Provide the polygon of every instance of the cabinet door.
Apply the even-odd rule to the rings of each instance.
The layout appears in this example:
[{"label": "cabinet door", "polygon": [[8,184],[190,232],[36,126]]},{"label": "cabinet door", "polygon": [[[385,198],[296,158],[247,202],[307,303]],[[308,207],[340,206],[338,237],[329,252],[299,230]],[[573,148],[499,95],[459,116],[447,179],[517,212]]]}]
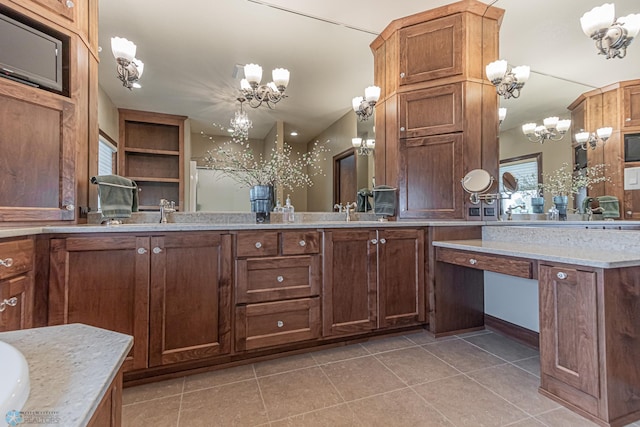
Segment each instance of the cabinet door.
[{"label": "cabinet door", "polygon": [[400,144],[399,205],[399,218],[441,219],[464,219],[464,202],[463,191],[460,181],[464,175],[463,156],[463,134],[454,134],[402,140]]},{"label": "cabinet door", "polygon": [[[75,146],[77,137],[75,121],[75,108],[73,103],[59,96],[35,89],[25,88],[20,84],[4,80],[0,87],[0,134],[0,169],[2,173],[2,185],[0,185],[0,220],[13,222],[75,220]],[[24,118],[30,118],[26,126]]]},{"label": "cabinet door", "polygon": [[149,310],[149,274],[150,258],[148,237],[126,236],[100,236],[94,235],[90,237],[75,237],[64,239],[51,239],[50,256],[49,325],[76,323],[82,323],[134,336],[134,346],[123,364],[125,371],[147,367],[148,330]]},{"label": "cabinet door", "polygon": [[32,326],[32,308],[33,304],[32,297],[32,290],[33,282],[31,274],[27,274],[0,281],[0,332],[23,329],[28,328]]},{"label": "cabinet door", "polygon": [[403,28],[399,33],[400,41],[400,85],[406,85],[461,74],[463,70],[463,58],[464,44],[462,15],[458,14]]},{"label": "cabinet door", "polygon": [[376,237],[376,232],[367,230],[333,230],[324,232],[323,305],[323,335],[347,334],[370,331],[376,328],[377,324],[376,246],[373,242]]},{"label": "cabinet door", "polygon": [[231,292],[231,236],[208,231],[207,233],[173,233],[151,238],[150,348],[149,361],[151,366],[156,366],[209,357],[230,352],[231,344]]},{"label": "cabinet door", "polygon": [[623,212],[620,213],[624,219],[629,220],[640,220],[640,190],[624,190]]},{"label": "cabinet door", "polygon": [[[44,8],[48,13],[44,16],[56,21],[55,17],[61,17],[72,24],[75,20],[76,2],[83,0],[29,0],[33,3]],[[24,5],[24,1],[18,2]]]},{"label": "cabinet door", "polygon": [[379,265],[378,269],[379,317],[379,327],[399,326],[425,322],[424,244],[424,234],[422,230],[416,229],[393,229],[378,232],[378,251]]},{"label": "cabinet door", "polygon": [[457,83],[399,94],[399,115],[400,119],[399,138],[411,138],[441,134],[445,134],[462,131],[463,125],[462,83]]},{"label": "cabinet door", "polygon": [[542,388],[548,388],[549,381],[547,377],[561,382],[589,395],[598,398],[599,388],[596,273],[577,270],[569,268],[541,265],[539,272],[540,312],[540,351]]},{"label": "cabinet door", "polygon": [[624,88],[624,106],[623,127],[633,127],[640,126],[640,85],[635,86],[631,86]]}]

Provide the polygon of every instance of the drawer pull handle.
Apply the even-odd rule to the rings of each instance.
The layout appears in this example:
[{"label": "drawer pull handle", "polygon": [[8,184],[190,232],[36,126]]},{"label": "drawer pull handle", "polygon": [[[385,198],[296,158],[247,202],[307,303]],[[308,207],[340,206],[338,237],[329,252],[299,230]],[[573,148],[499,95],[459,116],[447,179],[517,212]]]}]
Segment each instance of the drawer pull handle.
[{"label": "drawer pull handle", "polygon": [[475,265],[477,264],[477,260],[472,258],[469,260],[470,264]]},{"label": "drawer pull handle", "polygon": [[255,245],[256,248],[259,249],[262,247],[262,243],[260,242],[256,242]]},{"label": "drawer pull handle", "polygon": [[277,281],[280,283],[282,283],[284,280],[283,276],[277,276]]},{"label": "drawer pull handle", "polygon": [[381,244],[385,244],[386,243],[386,239],[385,238],[381,238],[380,241]]},{"label": "drawer pull handle", "polygon": [[374,238],[374,239],[371,240],[371,242],[374,246],[375,245],[378,243],[378,240]]},{"label": "drawer pull handle", "polygon": [[282,328],[284,326],[284,322],[280,320],[277,321],[277,326],[278,328]]},{"label": "drawer pull handle", "polygon": [[17,297],[13,297],[9,299],[4,299],[4,301],[0,302],[0,312],[3,312],[6,308],[8,306],[14,307],[16,306],[18,302],[18,298]]},{"label": "drawer pull handle", "polygon": [[14,259],[10,258],[3,259],[5,260],[0,259],[0,266],[9,267],[11,267],[13,264],[13,260]]},{"label": "drawer pull handle", "polygon": [[301,247],[305,247],[306,246],[306,242],[304,240],[300,240],[299,243],[299,244]]},{"label": "drawer pull handle", "polygon": [[148,251],[144,248],[138,248],[137,253],[143,255],[141,254],[146,254],[147,252]]},{"label": "drawer pull handle", "polygon": [[162,252],[162,249],[158,247],[154,247],[153,250],[153,252],[154,254],[158,254]]},{"label": "drawer pull handle", "polygon": [[562,280],[567,278],[568,277],[567,273],[563,272],[558,272],[557,274],[557,278]]}]

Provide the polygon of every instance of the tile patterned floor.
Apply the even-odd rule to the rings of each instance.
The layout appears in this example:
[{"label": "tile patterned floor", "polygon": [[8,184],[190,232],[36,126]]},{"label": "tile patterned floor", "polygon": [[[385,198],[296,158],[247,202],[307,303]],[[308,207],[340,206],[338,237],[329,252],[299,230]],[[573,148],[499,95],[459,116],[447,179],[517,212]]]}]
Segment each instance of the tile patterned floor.
[{"label": "tile patterned floor", "polygon": [[[539,374],[539,358],[536,351],[495,333],[485,331],[438,339],[423,331],[414,333],[212,372],[124,389],[123,426],[128,427],[198,427],[259,426],[278,427],[331,426],[385,427],[396,426],[438,426],[587,427],[596,425],[538,394]],[[640,421],[629,426],[640,427]]]}]

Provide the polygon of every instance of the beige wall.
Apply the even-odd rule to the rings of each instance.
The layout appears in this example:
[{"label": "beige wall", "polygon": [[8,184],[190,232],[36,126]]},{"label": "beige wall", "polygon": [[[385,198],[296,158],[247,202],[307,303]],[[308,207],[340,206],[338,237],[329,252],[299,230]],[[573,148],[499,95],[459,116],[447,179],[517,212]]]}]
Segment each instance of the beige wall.
[{"label": "beige wall", "polygon": [[108,96],[99,85],[98,100],[98,120],[99,128],[111,138],[115,141],[119,141],[119,123],[118,112],[116,107]]},{"label": "beige wall", "polygon": [[[573,161],[572,156],[571,138],[569,132],[561,141],[548,141],[543,144],[530,142],[524,135],[520,128],[514,128],[506,131],[500,132],[500,160],[541,152],[542,154],[542,170],[543,174],[548,174],[562,166],[565,162],[571,165]],[[552,195],[545,195],[545,213],[551,206],[551,199]]]},{"label": "beige wall", "polygon": [[355,114],[351,110],[310,142],[306,145],[309,149],[316,140],[330,148],[330,152],[326,154],[325,159],[321,165],[324,174],[320,176],[312,177],[314,185],[307,189],[307,209],[312,212],[317,211],[333,211],[333,157],[353,146],[351,140],[356,135],[357,129],[357,119]]}]

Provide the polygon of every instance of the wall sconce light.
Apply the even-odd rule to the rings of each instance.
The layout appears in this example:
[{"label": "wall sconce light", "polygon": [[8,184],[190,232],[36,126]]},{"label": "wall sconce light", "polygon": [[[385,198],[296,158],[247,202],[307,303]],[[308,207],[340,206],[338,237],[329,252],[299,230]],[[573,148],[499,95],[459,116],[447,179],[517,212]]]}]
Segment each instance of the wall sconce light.
[{"label": "wall sconce light", "polygon": [[499,123],[500,124],[503,122],[506,117],[507,112],[507,108],[506,108],[503,107],[498,109],[498,113]]},{"label": "wall sconce light", "polygon": [[585,13],[580,19],[581,26],[584,33],[595,41],[598,53],[604,55],[607,59],[616,58],[624,58],[626,55],[626,49],[640,30],[640,14],[632,14],[615,19],[615,7],[613,3],[606,3],[601,6],[593,8],[591,11]]},{"label": "wall sconce light", "polygon": [[354,97],[352,100],[352,106],[360,121],[366,121],[373,114],[375,105],[379,99],[381,89],[376,86],[370,86],[365,89],[365,97]]},{"label": "wall sconce light", "polygon": [[123,82],[123,86],[129,89],[141,87],[138,81],[142,75],[144,68],[144,63],[141,61],[135,58],[136,50],[136,45],[125,38],[113,37],[111,40],[111,44],[112,52],[118,64],[117,70],[119,79]]},{"label": "wall sconce light", "polygon": [[539,143],[543,143],[547,140],[559,141],[564,137],[571,125],[571,120],[567,119],[561,120],[557,117],[548,117],[543,120],[543,125],[538,125],[535,123],[529,123],[522,125],[522,130],[525,136],[532,142]]},{"label": "wall sconce light", "polygon": [[486,73],[488,78],[496,88],[498,95],[499,95],[506,99],[519,97],[521,89],[527,81],[530,75],[530,66],[517,66],[512,69],[509,67],[506,60],[499,60],[491,63],[486,66]]},{"label": "wall sconce light", "polygon": [[576,142],[578,142],[583,150],[591,149],[595,149],[599,141],[604,145],[609,138],[612,134],[612,127],[604,127],[596,130],[596,134],[582,130],[574,135]]},{"label": "wall sconce light", "polygon": [[274,80],[266,85],[260,85],[262,77],[262,67],[256,64],[245,64],[244,71],[245,78],[241,80],[241,90],[243,101],[247,101],[252,108],[257,108],[264,103],[272,110],[276,103],[287,97],[284,93],[288,85],[290,77],[290,72],[282,68],[277,68],[272,71],[272,79]]},{"label": "wall sconce light", "polygon": [[352,139],[352,145],[358,149],[357,154],[363,156],[368,156],[372,154],[375,147],[375,139],[366,139],[357,137]]}]

